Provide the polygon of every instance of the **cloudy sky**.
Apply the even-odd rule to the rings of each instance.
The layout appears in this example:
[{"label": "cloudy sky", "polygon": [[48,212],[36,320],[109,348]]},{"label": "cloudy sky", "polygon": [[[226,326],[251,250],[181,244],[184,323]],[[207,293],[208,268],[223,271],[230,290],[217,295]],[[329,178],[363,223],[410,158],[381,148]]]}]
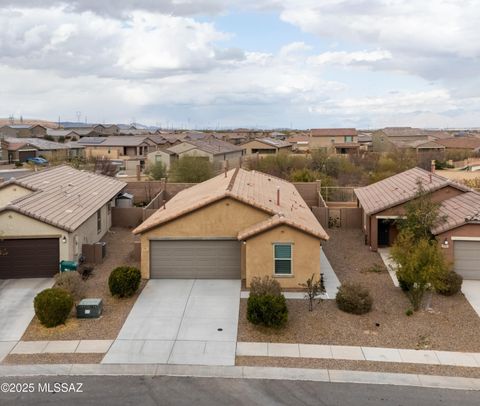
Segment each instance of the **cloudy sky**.
[{"label": "cloudy sky", "polygon": [[89,122],[142,122],[150,125],[217,128],[242,126],[275,128],[286,127],[302,128],[354,126],[360,128],[372,128],[389,125],[406,125],[428,127],[459,127],[480,126],[480,0],[94,0],[59,1],[54,0],[0,0],[0,118],[11,115],[64,121],[88,118]]}]

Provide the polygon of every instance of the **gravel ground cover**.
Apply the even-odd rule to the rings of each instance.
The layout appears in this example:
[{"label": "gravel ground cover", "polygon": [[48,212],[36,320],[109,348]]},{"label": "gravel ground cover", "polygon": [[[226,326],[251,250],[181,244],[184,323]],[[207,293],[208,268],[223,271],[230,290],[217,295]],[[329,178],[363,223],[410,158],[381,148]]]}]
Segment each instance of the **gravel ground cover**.
[{"label": "gravel ground cover", "polygon": [[[239,323],[238,341],[329,344],[399,348],[444,350],[455,351],[480,352],[480,319],[461,293],[451,297],[433,295],[431,302],[432,311],[420,311],[411,316],[406,316],[405,312],[410,306],[409,301],[400,289],[395,287],[378,254],[370,251],[364,244],[363,235],[360,230],[329,229],[330,240],[323,245],[324,252],[341,282],[350,281],[358,282],[369,289],[374,301],[373,309],[370,313],[360,316],[348,314],[338,310],[334,300],[323,301],[316,305],[313,312],[308,312],[307,302],[302,300],[287,300],[289,311],[289,320],[286,327],[280,330],[273,330],[254,326],[246,320],[246,299],[241,299]],[[379,267],[380,272],[367,271],[375,265]]]},{"label": "gravel ground cover", "polygon": [[83,354],[57,353],[55,354],[10,354],[3,360],[2,364],[30,365],[31,364],[69,364],[73,363],[80,364],[93,364],[100,363],[105,354]]},{"label": "gravel ground cover", "polygon": [[35,316],[22,337],[24,341],[46,340],[107,339],[115,339],[145,283],[143,280],[138,293],[131,298],[121,299],[111,297],[108,286],[108,278],[112,270],[117,266],[126,265],[139,267],[139,263],[133,259],[133,245],[134,237],[129,229],[119,228],[112,228],[105,236],[103,241],[107,242],[107,254],[103,264],[95,266],[93,275],[86,282],[86,298],[103,298],[103,313],[100,319],[76,319],[75,314],[75,307],[65,325],[61,325],[54,328],[44,328]]},{"label": "gravel ground cover", "polygon": [[404,364],[380,362],[362,361],[334,360],[310,359],[258,357],[236,357],[236,365],[249,366],[263,366],[295,368],[309,368],[320,369],[343,370],[373,371],[378,372],[406,373],[415,374],[453,376],[465,377],[480,378],[480,369],[476,368],[430,365]]}]

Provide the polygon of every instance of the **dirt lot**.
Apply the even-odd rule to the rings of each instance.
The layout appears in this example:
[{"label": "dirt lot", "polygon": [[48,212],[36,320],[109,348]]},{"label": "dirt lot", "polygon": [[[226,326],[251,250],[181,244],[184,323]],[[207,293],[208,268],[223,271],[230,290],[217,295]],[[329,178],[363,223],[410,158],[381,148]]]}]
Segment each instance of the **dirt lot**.
[{"label": "dirt lot", "polygon": [[111,296],[108,287],[108,278],[110,273],[115,267],[123,265],[139,266],[138,262],[133,259],[133,245],[134,237],[129,229],[113,228],[105,236],[103,241],[107,242],[107,254],[103,264],[95,266],[94,273],[86,282],[86,297],[102,298],[104,307],[102,317],[98,319],[77,319],[74,315],[74,310],[65,324],[54,328],[46,328],[41,325],[36,317],[32,321],[23,336],[21,340],[62,340],[85,339],[115,339],[143,286],[143,282],[137,294],[127,299],[118,299]]},{"label": "dirt lot", "polygon": [[383,264],[379,255],[370,251],[363,243],[363,236],[360,230],[350,230],[328,229],[331,239],[324,246],[324,251],[341,282],[356,281],[369,288],[374,301],[373,310],[368,314],[361,316],[348,314],[338,310],[334,300],[326,300],[317,305],[312,312],[308,312],[307,302],[302,300],[288,300],[289,321],[286,327],[278,331],[253,326],[246,319],[246,300],[241,300],[238,341],[331,344],[401,348],[480,352],[480,319],[462,294],[449,297],[434,295],[432,299],[433,312],[420,311],[409,317],[404,314],[410,306],[409,301],[400,289],[395,287],[386,269],[379,273],[365,271],[375,264]]}]

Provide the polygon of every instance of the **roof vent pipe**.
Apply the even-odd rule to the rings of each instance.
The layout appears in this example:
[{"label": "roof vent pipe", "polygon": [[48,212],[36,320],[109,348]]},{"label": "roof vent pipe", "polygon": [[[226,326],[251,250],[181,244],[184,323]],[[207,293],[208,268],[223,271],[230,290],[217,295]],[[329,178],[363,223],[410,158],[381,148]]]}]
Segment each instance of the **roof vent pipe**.
[{"label": "roof vent pipe", "polygon": [[431,173],[435,173],[436,162],[437,161],[433,160],[431,162],[431,171],[430,171]]},{"label": "roof vent pipe", "polygon": [[277,186],[277,205],[280,206],[280,188],[281,187]]}]

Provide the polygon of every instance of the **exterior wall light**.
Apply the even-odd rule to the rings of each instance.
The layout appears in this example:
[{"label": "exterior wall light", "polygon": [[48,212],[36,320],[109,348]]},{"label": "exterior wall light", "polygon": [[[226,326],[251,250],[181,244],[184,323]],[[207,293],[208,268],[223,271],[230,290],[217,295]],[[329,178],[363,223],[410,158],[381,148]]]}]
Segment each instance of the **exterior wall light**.
[{"label": "exterior wall light", "polygon": [[62,239],[62,243],[66,244],[67,240],[66,236],[63,236]]},{"label": "exterior wall light", "polygon": [[448,248],[449,246],[448,238],[445,238],[442,244],[441,245],[442,248]]}]

